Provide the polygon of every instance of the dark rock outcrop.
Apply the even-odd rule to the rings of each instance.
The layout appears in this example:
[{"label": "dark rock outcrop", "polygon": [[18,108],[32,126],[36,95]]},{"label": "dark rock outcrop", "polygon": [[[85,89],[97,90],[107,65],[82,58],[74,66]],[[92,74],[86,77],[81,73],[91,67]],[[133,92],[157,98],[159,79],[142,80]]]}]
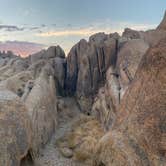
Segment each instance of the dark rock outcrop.
[{"label": "dark rock outcrop", "polygon": [[105,80],[105,75],[106,71],[110,65],[114,65],[116,63],[117,45],[117,41],[119,37],[117,33],[109,35],[105,35],[104,33],[99,33],[90,37],[89,42],[82,40],[72,48],[67,58],[67,68],[66,89],[69,94],[76,94],[78,100],[83,110],[89,111],[91,109],[92,99],[93,96],[96,92],[100,85],[103,80]]}]

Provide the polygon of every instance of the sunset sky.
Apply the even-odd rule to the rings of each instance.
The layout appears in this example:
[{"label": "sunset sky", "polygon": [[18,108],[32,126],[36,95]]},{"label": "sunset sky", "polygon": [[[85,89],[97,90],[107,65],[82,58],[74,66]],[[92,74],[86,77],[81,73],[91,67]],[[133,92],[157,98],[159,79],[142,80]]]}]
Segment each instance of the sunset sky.
[{"label": "sunset sky", "polygon": [[70,50],[70,48],[82,38],[88,39],[89,36],[93,34],[101,31],[106,33],[110,33],[116,31],[121,33],[125,27],[135,28],[133,29],[143,30],[155,28],[159,23],[163,17],[166,6],[166,0],[97,0],[0,0],[0,50],[11,50],[16,53],[25,56],[33,53],[52,45],[60,45],[64,49],[66,53]]}]

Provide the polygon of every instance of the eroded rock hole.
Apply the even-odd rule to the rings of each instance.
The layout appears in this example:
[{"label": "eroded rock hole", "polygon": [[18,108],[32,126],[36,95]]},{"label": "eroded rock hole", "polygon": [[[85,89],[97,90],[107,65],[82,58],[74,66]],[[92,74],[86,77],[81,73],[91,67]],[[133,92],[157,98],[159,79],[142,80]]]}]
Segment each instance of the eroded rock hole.
[{"label": "eroded rock hole", "polygon": [[31,155],[29,151],[28,151],[27,155],[21,160],[20,166],[34,166],[34,163]]},{"label": "eroded rock hole", "polygon": [[98,166],[104,166],[106,165],[102,162],[100,162]]}]

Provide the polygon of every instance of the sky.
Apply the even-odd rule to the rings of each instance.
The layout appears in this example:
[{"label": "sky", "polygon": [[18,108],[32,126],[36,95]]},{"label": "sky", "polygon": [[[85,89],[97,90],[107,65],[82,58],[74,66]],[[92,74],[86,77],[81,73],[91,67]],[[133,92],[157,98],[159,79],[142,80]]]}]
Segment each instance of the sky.
[{"label": "sky", "polygon": [[89,36],[95,33],[100,32],[111,33],[115,32],[122,33],[125,27],[132,28],[138,30],[154,29],[161,21],[166,9],[166,0],[0,0],[0,50],[11,50],[15,53],[24,56],[37,52],[52,45],[60,45],[67,54],[72,46],[77,43],[80,39],[84,38],[88,40]]}]

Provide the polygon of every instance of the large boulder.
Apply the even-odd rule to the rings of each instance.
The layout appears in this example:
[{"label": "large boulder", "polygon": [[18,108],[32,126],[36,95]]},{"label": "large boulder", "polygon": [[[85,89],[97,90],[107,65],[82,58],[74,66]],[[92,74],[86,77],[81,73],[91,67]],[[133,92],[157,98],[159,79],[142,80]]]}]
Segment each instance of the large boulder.
[{"label": "large boulder", "polygon": [[56,57],[65,58],[65,54],[61,47],[59,46],[52,46],[48,48],[44,57],[48,58],[52,58]]},{"label": "large boulder", "polygon": [[96,158],[94,160],[94,165],[96,166],[103,165],[107,166],[126,165],[132,165],[134,166],[141,165],[145,166],[150,165],[158,166],[159,165],[164,166],[166,162],[166,110],[165,112],[166,104],[165,98],[166,96],[165,90],[166,80],[165,74],[166,58],[166,39],[155,46],[148,50],[148,51],[142,60],[133,82],[125,94],[119,109],[116,120],[110,132],[105,135],[100,141],[97,148]]},{"label": "large boulder", "polygon": [[49,59],[57,57],[64,58],[65,58],[65,54],[61,47],[59,46],[53,46],[49,47],[47,50],[43,50],[30,56],[30,59],[31,63],[34,63],[42,59],[48,60]]},{"label": "large boulder", "polygon": [[54,132],[57,124],[57,118],[56,99],[56,95],[55,82],[53,76],[53,69],[50,64],[47,64],[42,70],[41,74],[40,75],[35,81],[33,84],[33,88],[29,91],[29,95],[27,96],[25,100],[25,104],[28,110],[29,115],[32,122],[32,143],[31,150],[32,156],[37,157],[40,152],[40,151],[50,138]]},{"label": "large boulder", "polygon": [[123,32],[122,36],[127,38],[128,39],[140,39],[141,37],[141,33],[140,32],[129,28],[125,28],[124,32]]},{"label": "large boulder", "polygon": [[[32,139],[26,150],[26,153],[28,150],[28,156],[30,155],[34,159],[39,156],[40,151],[48,141],[51,137],[55,130],[57,122],[57,109],[56,96],[60,87],[63,88],[64,85],[66,65],[65,56],[63,50],[59,46],[55,47],[52,47],[45,51],[40,52],[36,57],[31,56],[27,58],[15,57],[9,55],[7,60],[0,69],[0,89],[7,89],[15,93],[19,100],[20,100],[25,104],[28,117],[32,124],[32,128],[30,132]],[[19,165],[20,158],[24,157],[23,161],[30,157],[23,155],[23,154],[19,157],[16,150],[16,156]],[[12,116],[18,116],[14,114],[16,113],[14,111]],[[8,154],[4,150],[4,156]],[[9,129],[16,130],[10,127],[9,125]],[[13,157],[15,154],[12,150]],[[6,58],[2,57],[2,59],[6,59]],[[13,103],[13,109],[15,106]],[[33,58],[33,62],[31,61]],[[10,124],[10,118],[9,121]]]},{"label": "large boulder", "polygon": [[3,166],[18,166],[20,165],[20,161],[26,156],[30,147],[32,139],[31,138],[32,133],[30,123],[30,119],[28,115],[28,111],[25,107],[25,106],[20,100],[18,96],[11,92],[7,90],[2,90],[1,88],[0,93],[0,165]]}]

